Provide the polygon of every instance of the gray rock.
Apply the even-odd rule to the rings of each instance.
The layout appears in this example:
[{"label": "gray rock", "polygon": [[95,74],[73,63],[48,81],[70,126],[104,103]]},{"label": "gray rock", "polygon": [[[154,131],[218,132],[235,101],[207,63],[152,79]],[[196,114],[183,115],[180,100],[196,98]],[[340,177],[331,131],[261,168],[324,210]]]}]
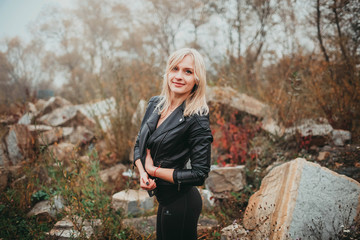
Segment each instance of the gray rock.
[{"label": "gray rock", "polygon": [[45,108],[44,107],[47,102],[48,101],[46,101],[43,99],[38,99],[35,104],[35,107],[37,110],[41,110]]},{"label": "gray rock", "polygon": [[112,207],[116,210],[120,209],[120,208],[124,210],[126,215],[133,215],[143,213],[148,210],[152,209],[154,207],[154,203],[153,198],[149,197],[147,191],[142,190],[138,190],[128,189],[130,190],[125,190],[117,193],[112,196]]},{"label": "gray rock", "polygon": [[216,167],[212,166],[212,168],[207,179],[206,178],[205,184],[206,188],[210,190],[213,194],[221,194],[226,192],[230,192],[232,191],[237,192],[243,189],[246,184],[245,166],[228,167]]},{"label": "gray rock", "polygon": [[100,173],[100,177],[103,182],[114,182],[120,178],[118,177],[121,177],[123,172],[126,171],[127,167],[125,165],[121,164],[118,164],[114,166],[107,169],[101,170]]},{"label": "gray rock", "polygon": [[31,152],[33,144],[33,139],[30,133],[25,125],[14,125],[10,127],[9,132],[6,138],[5,138],[7,149],[9,159],[14,166],[24,159],[25,156]]},{"label": "gray rock", "polygon": [[55,220],[56,218],[56,214],[64,208],[63,200],[61,196],[56,196],[51,200],[49,200],[38,202],[27,215],[28,217],[33,216],[37,216],[38,219],[45,220],[51,220],[51,219]]},{"label": "gray rock", "polygon": [[62,136],[65,138],[70,136],[74,131],[74,127],[63,127],[62,130]]},{"label": "gray rock", "polygon": [[359,204],[360,188],[360,184],[352,179],[334,172],[317,164],[309,162],[304,159],[299,158],[274,168],[262,181],[260,189],[254,194],[251,197],[243,219],[243,225],[251,234],[250,239],[263,239],[267,238],[272,239],[328,239],[335,236],[341,229],[342,225],[348,227],[352,224],[355,218],[359,216],[360,202]]},{"label": "gray rock", "polygon": [[68,216],[63,219],[55,224],[53,228],[47,235],[51,237],[56,237],[56,239],[66,240],[71,239],[78,239],[76,238],[85,239],[89,239],[94,236],[94,231],[99,230],[102,224],[101,219],[84,220],[83,218],[76,216],[70,217]]},{"label": "gray rock", "polygon": [[339,146],[344,146],[346,142],[350,141],[351,139],[351,133],[349,131],[343,130],[335,129],[332,131],[332,135],[331,135],[334,145]]},{"label": "gray rock", "polygon": [[307,119],[302,121],[302,123],[297,126],[292,127],[285,129],[285,133],[287,136],[291,136],[299,132],[303,137],[308,136],[326,136],[330,134],[333,130],[332,126],[325,121],[327,120],[321,119],[321,123],[315,120],[311,119]]},{"label": "gray rock", "polygon": [[325,151],[321,151],[323,152],[319,152],[317,159],[318,161],[322,161],[326,159],[330,156],[330,153]]},{"label": "gray rock", "polygon": [[278,124],[276,120],[276,116],[273,112],[269,106],[254,98],[245,94],[241,93],[230,87],[211,87],[207,86],[207,90],[206,94],[208,103],[220,103],[231,107],[241,112],[245,112],[262,120],[261,128],[266,131],[274,135],[281,136],[284,132],[284,127]]},{"label": "gray rock", "polygon": [[62,142],[62,143],[54,145],[49,146],[48,151],[52,158],[56,158],[57,160],[61,162],[65,165],[68,166],[71,164],[71,160],[76,159],[79,157],[77,152],[76,151],[76,146],[70,143]]},{"label": "gray rock", "polygon": [[21,161],[24,157],[22,152],[18,145],[18,138],[19,140],[17,133],[16,134],[15,130],[10,130],[8,135],[6,139],[6,143],[8,147],[8,153],[10,160],[13,165],[15,165]]},{"label": "gray rock", "polygon": [[115,116],[118,114],[116,106],[116,101],[114,97],[113,97],[93,103],[89,103],[81,105],[76,105],[75,107],[83,114],[87,117],[92,120],[96,119],[96,121],[100,126],[102,130],[106,132],[107,131],[111,128],[111,122],[110,118]]},{"label": "gray rock", "polygon": [[63,139],[63,138],[68,139],[70,135],[74,132],[74,128],[72,127],[52,127],[44,125],[40,125],[40,127],[38,127],[34,125],[31,125],[36,127],[34,127],[28,128],[36,133],[37,137],[37,142],[41,145],[51,145],[55,142],[58,142]]},{"label": "gray rock", "polygon": [[202,197],[203,203],[203,207],[208,209],[212,209],[210,208],[214,207],[215,203],[214,197],[211,191],[210,191],[206,189],[199,189],[199,191]]},{"label": "gray rock", "polygon": [[35,114],[38,112],[37,107],[36,109],[36,105],[31,102],[28,102],[27,106],[27,110],[32,113]]},{"label": "gray rock", "polygon": [[47,101],[46,101],[41,108],[40,104],[39,100],[36,106],[40,105],[39,106],[40,108],[37,108],[40,110],[41,114],[42,115],[47,114],[58,108],[62,108],[63,107],[73,105],[69,101],[63,98],[56,96],[58,97],[52,97]]},{"label": "gray rock", "polygon": [[18,124],[28,125],[32,124],[33,121],[35,117],[33,113],[28,112],[26,113],[19,119]]},{"label": "gray rock", "polygon": [[285,128],[272,117],[271,117],[269,113],[269,116],[265,116],[262,121],[261,124],[261,128],[267,132],[272,134],[273,135],[277,136],[281,136],[284,134],[285,130]]},{"label": "gray rock", "polygon": [[31,132],[42,132],[51,130],[52,128],[51,126],[43,125],[27,125],[28,130]]},{"label": "gray rock", "polygon": [[62,129],[60,128],[52,128],[51,130],[43,132],[38,134],[37,140],[40,145],[50,145],[56,142],[60,139],[61,139],[62,135]]},{"label": "gray rock", "polygon": [[205,216],[200,216],[198,223],[198,228],[197,226],[198,233],[201,232],[210,230],[219,226],[219,224],[217,220],[215,219],[209,218]]},{"label": "gray rock", "polygon": [[240,240],[248,240],[252,239],[249,236],[249,231],[239,224],[235,222],[234,223],[226,227],[221,230],[221,240],[231,240],[235,239]]},{"label": "gray rock", "polygon": [[70,134],[69,135],[68,139],[71,144],[77,145],[83,143],[87,143],[91,141],[94,137],[94,133],[83,126],[77,126],[75,130]]},{"label": "gray rock", "polygon": [[265,104],[254,98],[245,94],[240,93],[230,87],[207,87],[207,91],[206,94],[208,102],[221,103],[227,105],[236,109],[247,113],[254,116],[261,118],[267,116],[269,107]]},{"label": "gray rock", "polygon": [[29,102],[27,104],[27,112],[19,119],[18,124],[28,125],[32,124],[36,117],[39,113],[37,110],[36,106],[33,103]]},{"label": "gray rock", "polygon": [[77,107],[73,106],[65,106],[67,107],[58,108],[53,111],[50,113],[44,115],[38,119],[39,122],[48,125],[56,127],[57,126],[75,126],[82,125],[91,127],[96,124],[95,123],[92,119],[90,119],[80,112]]}]

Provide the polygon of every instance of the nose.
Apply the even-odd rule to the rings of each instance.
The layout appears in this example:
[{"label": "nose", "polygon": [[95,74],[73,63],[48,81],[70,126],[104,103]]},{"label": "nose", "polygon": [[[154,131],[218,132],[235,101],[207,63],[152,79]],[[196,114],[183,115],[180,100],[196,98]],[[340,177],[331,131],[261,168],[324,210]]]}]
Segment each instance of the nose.
[{"label": "nose", "polygon": [[175,75],[175,79],[182,79],[183,75],[182,77],[182,73],[179,69],[179,71],[177,71]]}]

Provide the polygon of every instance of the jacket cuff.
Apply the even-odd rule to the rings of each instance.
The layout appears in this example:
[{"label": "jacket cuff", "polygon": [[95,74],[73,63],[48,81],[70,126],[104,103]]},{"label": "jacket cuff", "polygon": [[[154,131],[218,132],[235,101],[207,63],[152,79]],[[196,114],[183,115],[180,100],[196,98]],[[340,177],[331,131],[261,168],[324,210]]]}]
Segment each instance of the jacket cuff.
[{"label": "jacket cuff", "polygon": [[177,174],[178,170],[176,169],[174,169],[173,174],[173,179],[175,184],[179,183],[178,182],[178,179]]}]

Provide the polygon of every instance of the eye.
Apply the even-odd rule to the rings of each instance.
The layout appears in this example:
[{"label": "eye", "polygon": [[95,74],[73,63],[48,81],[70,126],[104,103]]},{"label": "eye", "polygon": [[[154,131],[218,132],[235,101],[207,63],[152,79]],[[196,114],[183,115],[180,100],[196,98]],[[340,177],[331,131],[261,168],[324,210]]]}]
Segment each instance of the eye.
[{"label": "eye", "polygon": [[194,73],[190,70],[186,70],[187,75],[188,74],[191,74]]},{"label": "eye", "polygon": [[178,71],[180,69],[176,66],[171,70],[174,71]]}]

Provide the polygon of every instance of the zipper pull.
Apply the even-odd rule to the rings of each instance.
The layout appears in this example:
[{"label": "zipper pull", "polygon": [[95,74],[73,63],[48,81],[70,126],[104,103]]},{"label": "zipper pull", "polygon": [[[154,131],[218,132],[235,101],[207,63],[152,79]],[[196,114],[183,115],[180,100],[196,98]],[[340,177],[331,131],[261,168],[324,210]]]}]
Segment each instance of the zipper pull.
[{"label": "zipper pull", "polygon": [[178,191],[180,191],[180,187],[181,181],[178,181]]}]

